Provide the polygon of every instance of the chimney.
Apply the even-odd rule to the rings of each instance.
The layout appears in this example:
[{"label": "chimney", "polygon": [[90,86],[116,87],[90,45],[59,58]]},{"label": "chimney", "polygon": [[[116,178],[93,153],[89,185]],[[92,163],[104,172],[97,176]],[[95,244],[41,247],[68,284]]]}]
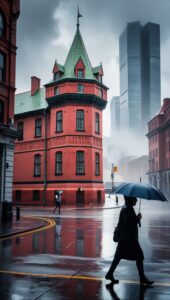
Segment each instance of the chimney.
[{"label": "chimney", "polygon": [[38,77],[34,76],[32,76],[31,79],[31,96],[33,96],[40,88],[40,79]]}]

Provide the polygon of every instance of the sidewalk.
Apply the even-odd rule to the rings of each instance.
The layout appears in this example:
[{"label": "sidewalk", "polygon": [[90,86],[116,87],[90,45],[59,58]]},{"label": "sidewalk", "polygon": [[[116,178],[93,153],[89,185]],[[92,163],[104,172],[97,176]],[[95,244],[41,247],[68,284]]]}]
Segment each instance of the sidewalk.
[{"label": "sidewalk", "polygon": [[[111,196],[111,198],[108,198],[108,194],[105,199],[105,204],[103,205],[95,205],[91,204],[82,206],[64,205],[61,206],[62,211],[66,211],[83,210],[88,210],[107,209],[120,208],[123,204],[124,202],[122,198],[120,196],[119,198],[119,202],[120,203],[116,204],[114,196]],[[41,206],[37,205],[37,206],[28,205],[25,205],[21,206],[22,211],[29,211],[33,210],[39,212],[39,211],[43,212],[52,212],[55,206]],[[15,210],[15,205],[14,208]]]},{"label": "sidewalk", "polygon": [[[38,219],[30,217],[32,216],[26,217],[22,216],[18,222],[16,219],[16,214],[15,216],[16,211],[16,207],[14,205],[13,210],[13,220],[11,224],[2,224],[1,228],[0,229],[0,239],[1,239],[5,237],[11,236],[18,233],[22,233],[31,230],[36,229],[42,227],[46,224],[46,222],[37,218]],[[118,206],[115,202],[115,201],[114,197],[108,198],[108,196],[106,196],[105,203],[104,205],[96,205],[98,206],[89,205],[81,207],[69,206],[62,206],[62,211],[69,212],[69,211],[84,210],[96,210],[120,208],[123,204],[123,200],[119,200]],[[49,206],[28,206],[24,205],[26,206],[21,206],[21,212],[27,212],[31,211],[42,212],[49,212],[51,213],[54,208],[55,207]]]}]

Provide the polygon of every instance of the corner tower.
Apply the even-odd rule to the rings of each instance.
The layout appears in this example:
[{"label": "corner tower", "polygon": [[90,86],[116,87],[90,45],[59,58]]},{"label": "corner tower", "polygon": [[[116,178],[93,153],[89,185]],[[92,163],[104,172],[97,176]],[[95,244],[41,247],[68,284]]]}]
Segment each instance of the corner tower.
[{"label": "corner tower", "polygon": [[102,133],[102,112],[107,103],[107,88],[102,81],[103,73],[102,64],[94,68],[91,65],[79,28],[79,13],[78,15],[77,29],[70,49],[64,65],[62,65],[55,61],[53,71],[53,77],[51,81],[45,85],[46,91],[46,99],[49,109],[47,152],[47,172],[48,180],[47,197],[53,198],[53,194],[55,189],[63,190],[63,203],[77,205],[104,203],[103,166]]}]

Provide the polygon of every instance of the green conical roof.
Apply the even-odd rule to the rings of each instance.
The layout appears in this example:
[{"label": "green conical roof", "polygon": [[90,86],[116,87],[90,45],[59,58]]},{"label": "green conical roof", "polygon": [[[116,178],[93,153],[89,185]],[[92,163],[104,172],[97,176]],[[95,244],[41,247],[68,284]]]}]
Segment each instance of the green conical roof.
[{"label": "green conical roof", "polygon": [[96,79],[96,77],[94,76],[92,67],[86,50],[80,31],[78,26],[77,29],[77,30],[73,41],[67,57],[65,63],[64,67],[65,71],[63,75],[63,76],[60,77],[60,79],[67,78],[76,78],[75,73],[75,67],[79,59],[80,59],[83,61],[85,68],[85,79]]}]

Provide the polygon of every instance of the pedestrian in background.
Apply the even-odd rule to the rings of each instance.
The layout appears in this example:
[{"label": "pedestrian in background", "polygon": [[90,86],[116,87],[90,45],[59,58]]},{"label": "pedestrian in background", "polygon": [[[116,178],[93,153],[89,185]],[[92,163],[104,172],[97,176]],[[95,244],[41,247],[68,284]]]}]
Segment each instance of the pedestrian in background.
[{"label": "pedestrian in background", "polygon": [[122,208],[120,212],[119,220],[118,224],[119,238],[118,244],[113,261],[112,262],[110,268],[105,277],[106,279],[111,280],[113,284],[119,282],[119,280],[115,279],[113,275],[114,272],[121,259],[136,261],[136,265],[138,270],[139,275],[141,284],[152,285],[154,281],[149,281],[146,277],[144,273],[144,268],[143,263],[144,257],[143,252],[139,244],[138,239],[138,226],[142,217],[140,212],[137,216],[133,207],[137,202],[137,198],[128,197],[124,196],[125,200],[125,204]]},{"label": "pedestrian in background", "polygon": [[53,214],[54,212],[55,214],[57,207],[60,215],[61,203],[61,193],[58,193],[58,191],[55,191],[54,197],[55,199],[55,205],[56,205],[53,211]]}]

